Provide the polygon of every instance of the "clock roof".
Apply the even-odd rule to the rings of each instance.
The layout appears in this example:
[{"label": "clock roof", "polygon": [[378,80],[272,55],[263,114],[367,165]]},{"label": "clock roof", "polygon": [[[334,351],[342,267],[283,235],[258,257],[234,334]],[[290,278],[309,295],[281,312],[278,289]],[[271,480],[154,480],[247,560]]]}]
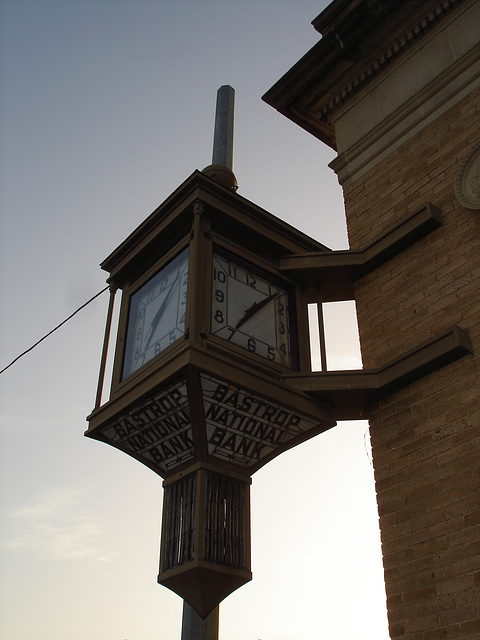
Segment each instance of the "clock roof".
[{"label": "clock roof", "polygon": [[222,186],[197,169],[112,252],[101,264],[101,268],[110,273],[109,279],[121,287],[132,272],[148,261],[152,254],[158,256],[159,250],[167,250],[188,234],[192,226],[194,204],[199,201],[204,205],[205,210],[216,231],[235,240],[237,244],[261,254],[268,252],[277,258],[307,252],[330,252],[330,249],[237,193]]}]

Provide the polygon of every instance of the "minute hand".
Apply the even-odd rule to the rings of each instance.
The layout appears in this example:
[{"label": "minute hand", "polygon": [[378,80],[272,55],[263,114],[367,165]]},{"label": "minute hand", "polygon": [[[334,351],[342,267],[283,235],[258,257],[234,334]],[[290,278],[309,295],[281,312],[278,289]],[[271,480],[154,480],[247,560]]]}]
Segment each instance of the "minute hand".
[{"label": "minute hand", "polygon": [[147,349],[155,332],[157,326],[160,320],[171,297],[173,291],[178,280],[180,274],[178,272],[174,281],[164,299],[161,305],[155,315],[151,323],[150,328],[148,332],[148,338],[145,346],[145,350]]},{"label": "minute hand", "polygon": [[262,300],[258,302],[256,302],[247,309],[244,314],[237,323],[235,328],[238,329],[248,320],[267,304],[274,299],[280,294],[275,293]]}]

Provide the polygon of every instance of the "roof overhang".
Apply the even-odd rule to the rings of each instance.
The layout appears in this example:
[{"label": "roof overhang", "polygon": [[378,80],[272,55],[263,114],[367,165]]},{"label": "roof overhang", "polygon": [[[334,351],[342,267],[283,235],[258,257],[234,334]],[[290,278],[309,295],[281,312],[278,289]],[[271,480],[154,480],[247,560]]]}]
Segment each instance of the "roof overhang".
[{"label": "roof overhang", "polygon": [[[311,23],[322,36],[320,41],[309,51],[263,96],[263,100],[301,127],[337,151],[335,124],[336,113],[353,96],[369,83],[401,53],[429,30],[433,23],[440,20],[452,8],[465,0],[450,0],[442,3],[437,0],[335,0]],[[424,16],[426,21],[425,29],[420,29],[416,26]],[[405,39],[411,29],[414,36]],[[433,13],[433,20],[426,19]]]}]

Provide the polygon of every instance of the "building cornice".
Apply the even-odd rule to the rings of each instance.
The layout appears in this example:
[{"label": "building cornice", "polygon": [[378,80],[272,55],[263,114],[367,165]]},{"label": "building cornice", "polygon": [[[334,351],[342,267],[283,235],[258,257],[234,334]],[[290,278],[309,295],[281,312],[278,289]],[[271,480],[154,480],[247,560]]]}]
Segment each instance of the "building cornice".
[{"label": "building cornice", "polygon": [[322,39],[263,96],[263,100],[300,126],[336,150],[337,144],[333,116],[345,103],[362,90],[399,57],[417,43],[448,16],[452,10],[469,0],[430,0],[425,2],[388,0],[374,2],[345,0],[336,0],[312,23],[322,34]]},{"label": "building cornice", "polygon": [[428,33],[432,27],[439,23],[452,9],[460,4],[464,0],[442,0],[437,6],[418,21],[369,64],[351,81],[347,84],[330,99],[319,106],[314,107],[314,116],[320,119],[325,119],[351,96],[358,92],[395,59]]}]

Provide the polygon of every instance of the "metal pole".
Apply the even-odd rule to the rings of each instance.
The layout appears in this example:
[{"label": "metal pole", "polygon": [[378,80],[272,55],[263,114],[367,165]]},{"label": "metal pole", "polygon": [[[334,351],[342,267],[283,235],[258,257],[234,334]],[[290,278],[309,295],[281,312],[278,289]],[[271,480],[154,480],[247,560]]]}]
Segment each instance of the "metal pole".
[{"label": "metal pole", "polygon": [[323,299],[321,287],[317,287],[317,310],[319,329],[320,357],[321,355],[321,370],[325,372],[327,369],[327,360],[326,349],[325,330],[323,310]]},{"label": "metal pole", "polygon": [[[226,167],[233,171],[234,118],[235,92],[230,85],[222,85],[217,92],[217,97],[215,118],[212,163]],[[181,640],[218,640],[219,618],[219,605],[204,620],[189,603],[184,600],[183,606]]]},{"label": "metal pole", "polygon": [[227,84],[218,89],[217,94],[213,149],[212,160],[212,164],[216,164],[224,166],[233,171],[233,155],[234,133],[234,112],[235,92],[233,88]]},{"label": "metal pole", "polygon": [[104,381],[108,349],[114,305],[114,301],[117,288],[114,284],[110,284],[110,295],[107,316],[101,360],[95,405],[95,409],[99,408],[101,403]]},{"label": "metal pole", "polygon": [[218,640],[219,612],[219,605],[208,615],[206,619],[202,619],[198,613],[184,600],[183,609],[181,640]]}]

